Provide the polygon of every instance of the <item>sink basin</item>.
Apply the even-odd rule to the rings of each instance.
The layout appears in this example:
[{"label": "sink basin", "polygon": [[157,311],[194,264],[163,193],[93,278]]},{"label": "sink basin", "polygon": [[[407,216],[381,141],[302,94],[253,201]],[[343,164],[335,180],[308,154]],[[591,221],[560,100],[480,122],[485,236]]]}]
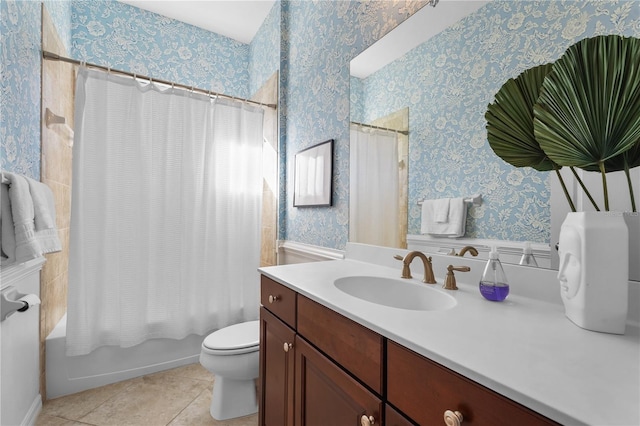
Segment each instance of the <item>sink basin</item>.
[{"label": "sink basin", "polygon": [[445,310],[454,307],[457,303],[455,298],[441,291],[428,287],[428,284],[420,284],[406,280],[368,276],[353,276],[336,279],[333,283],[338,289],[354,297],[377,304],[401,309],[430,311]]}]

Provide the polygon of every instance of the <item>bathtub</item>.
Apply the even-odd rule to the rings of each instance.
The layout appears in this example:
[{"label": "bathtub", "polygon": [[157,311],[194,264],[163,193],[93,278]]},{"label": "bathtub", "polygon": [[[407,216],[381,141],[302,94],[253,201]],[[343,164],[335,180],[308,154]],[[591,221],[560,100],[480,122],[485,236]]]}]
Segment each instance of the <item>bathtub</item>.
[{"label": "bathtub", "polygon": [[46,339],[46,398],[50,399],[160,371],[180,366],[198,362],[202,342],[206,336],[191,335],[182,340],[164,339],[153,339],[131,348],[123,348],[112,346],[101,347],[87,355],[75,356],[65,356],[66,334],[66,314]]}]

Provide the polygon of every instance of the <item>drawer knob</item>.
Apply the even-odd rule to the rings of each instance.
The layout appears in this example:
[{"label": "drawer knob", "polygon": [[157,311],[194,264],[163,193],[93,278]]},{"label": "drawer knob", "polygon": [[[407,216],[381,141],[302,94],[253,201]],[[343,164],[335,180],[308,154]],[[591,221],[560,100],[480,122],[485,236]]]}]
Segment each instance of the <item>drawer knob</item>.
[{"label": "drawer knob", "polygon": [[370,426],[375,424],[375,418],[372,416],[370,416],[362,415],[360,421],[361,426]]},{"label": "drawer knob", "polygon": [[293,344],[291,343],[287,343],[285,342],[283,346],[284,353],[285,352],[289,352],[289,351],[293,346]]},{"label": "drawer knob", "polygon": [[277,301],[279,300],[279,296],[269,295],[268,300],[270,304],[272,304]]},{"label": "drawer knob", "polygon": [[463,421],[463,416],[459,411],[455,411],[447,410],[444,413],[444,421],[446,426],[460,426]]}]

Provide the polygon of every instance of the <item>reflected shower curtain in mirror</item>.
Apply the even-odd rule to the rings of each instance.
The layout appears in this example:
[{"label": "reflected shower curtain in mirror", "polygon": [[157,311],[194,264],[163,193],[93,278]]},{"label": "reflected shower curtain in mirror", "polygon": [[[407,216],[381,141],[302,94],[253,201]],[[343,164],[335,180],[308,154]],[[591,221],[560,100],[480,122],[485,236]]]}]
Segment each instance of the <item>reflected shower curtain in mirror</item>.
[{"label": "reflected shower curtain in mirror", "polygon": [[373,129],[362,128],[352,124],[350,134],[350,166],[349,241],[391,247],[400,247],[399,214],[399,174],[397,133]]},{"label": "reflected shower curtain in mirror", "polygon": [[76,85],[75,140],[73,151],[73,176],[68,299],[67,355],[85,354],[103,345],[132,346],[152,338],[181,339],[192,333],[201,334],[236,322],[257,319],[259,303],[260,220],[262,188],[262,110],[248,105],[150,84],[142,84],[134,79],[81,68]]}]

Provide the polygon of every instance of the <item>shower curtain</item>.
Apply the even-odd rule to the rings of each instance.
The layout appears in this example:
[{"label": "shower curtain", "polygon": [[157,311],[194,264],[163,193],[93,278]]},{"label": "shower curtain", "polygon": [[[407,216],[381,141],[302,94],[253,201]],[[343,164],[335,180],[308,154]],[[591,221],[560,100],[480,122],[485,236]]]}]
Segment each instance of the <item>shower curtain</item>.
[{"label": "shower curtain", "polygon": [[67,355],[82,355],[104,345],[130,347],[152,338],[181,339],[192,333],[201,334],[234,323],[258,318],[259,294],[260,220],[262,188],[263,110],[239,102],[216,99],[182,90],[141,83],[135,79],[82,68],[76,83],[75,140],[73,151],[73,175],[68,300]]},{"label": "shower curtain", "polygon": [[400,238],[399,215],[400,208],[399,199],[398,135],[394,132],[375,129],[362,128],[352,124],[350,134],[350,200],[349,241],[391,247],[400,247],[401,243]]}]

